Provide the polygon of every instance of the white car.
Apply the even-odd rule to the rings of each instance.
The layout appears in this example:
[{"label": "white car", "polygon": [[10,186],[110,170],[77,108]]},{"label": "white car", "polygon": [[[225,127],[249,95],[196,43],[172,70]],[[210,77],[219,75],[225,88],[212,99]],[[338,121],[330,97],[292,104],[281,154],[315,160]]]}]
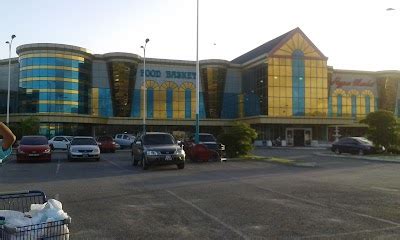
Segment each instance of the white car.
[{"label": "white car", "polygon": [[60,149],[67,150],[69,145],[73,138],[72,136],[56,136],[52,138],[51,138],[48,142],[52,150],[56,149]]},{"label": "white car", "polygon": [[135,137],[131,134],[116,134],[114,140],[115,142],[119,144],[121,149],[124,148],[131,148],[133,143],[134,143],[135,139]]},{"label": "white car", "polygon": [[101,160],[100,159],[100,149],[98,145],[98,144],[93,137],[90,137],[81,136],[77,137],[74,137],[69,146],[68,153],[68,160],[70,161],[78,159],[93,159],[97,161]]}]

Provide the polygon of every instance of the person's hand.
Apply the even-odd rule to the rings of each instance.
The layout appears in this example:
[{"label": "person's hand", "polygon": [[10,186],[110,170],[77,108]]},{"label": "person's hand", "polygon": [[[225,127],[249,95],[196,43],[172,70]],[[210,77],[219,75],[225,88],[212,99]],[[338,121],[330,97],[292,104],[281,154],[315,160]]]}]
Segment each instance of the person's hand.
[{"label": "person's hand", "polygon": [[16,139],[15,135],[13,133],[4,123],[0,122],[0,134],[3,138],[2,145],[3,150],[7,150],[8,149],[12,146]]}]

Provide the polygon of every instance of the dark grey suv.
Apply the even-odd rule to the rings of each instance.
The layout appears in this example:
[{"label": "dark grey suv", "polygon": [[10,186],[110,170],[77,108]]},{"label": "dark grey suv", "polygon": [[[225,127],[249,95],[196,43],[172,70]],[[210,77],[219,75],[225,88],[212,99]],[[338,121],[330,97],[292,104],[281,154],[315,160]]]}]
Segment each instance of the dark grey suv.
[{"label": "dark grey suv", "polygon": [[132,163],[135,167],[140,163],[141,167],[145,170],[154,165],[177,165],[178,169],[183,169],[185,164],[185,153],[183,149],[179,146],[174,138],[171,134],[159,132],[149,132],[137,138],[133,144],[131,153],[132,159]]}]

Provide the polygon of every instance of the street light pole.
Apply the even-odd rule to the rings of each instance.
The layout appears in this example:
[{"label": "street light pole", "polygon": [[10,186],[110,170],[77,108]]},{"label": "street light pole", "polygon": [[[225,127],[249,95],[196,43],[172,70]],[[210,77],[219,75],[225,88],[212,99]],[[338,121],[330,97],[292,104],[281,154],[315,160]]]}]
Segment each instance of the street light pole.
[{"label": "street light pole", "polygon": [[200,82],[199,77],[200,79],[199,60],[198,56],[199,48],[199,0],[197,0],[197,19],[196,38],[196,124],[195,143],[198,144],[199,142],[199,97],[200,93],[199,92],[200,86]]},{"label": "street light pole", "polygon": [[9,127],[9,117],[10,99],[10,90],[11,72],[11,51],[13,39],[17,36],[16,35],[12,35],[11,38],[11,40],[6,42],[9,46],[9,61],[8,78],[8,84],[7,101],[7,110],[6,123]]},{"label": "street light pole", "polygon": [[146,133],[146,116],[147,112],[146,105],[146,95],[147,91],[146,82],[146,47],[149,40],[150,39],[146,38],[144,46],[141,46],[141,49],[142,47],[144,52],[143,65],[143,102],[143,134]]}]

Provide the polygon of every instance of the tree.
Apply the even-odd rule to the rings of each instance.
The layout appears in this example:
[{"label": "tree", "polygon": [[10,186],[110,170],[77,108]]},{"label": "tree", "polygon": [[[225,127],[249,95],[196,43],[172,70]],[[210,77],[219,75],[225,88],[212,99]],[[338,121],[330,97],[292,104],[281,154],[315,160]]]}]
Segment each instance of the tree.
[{"label": "tree", "polygon": [[17,125],[17,133],[21,134],[20,135],[20,136],[31,135],[35,135],[39,133],[40,124],[40,120],[37,117],[31,116],[30,117],[23,120]]},{"label": "tree", "polygon": [[219,136],[219,140],[225,145],[226,149],[226,153],[228,157],[235,157],[248,154],[253,148],[253,141],[257,138],[257,134],[255,130],[251,128],[248,124],[237,122],[233,126],[226,129],[224,133]]},{"label": "tree", "polygon": [[369,113],[366,118],[361,121],[361,123],[365,123],[369,126],[368,130],[367,135],[370,140],[374,142],[374,144],[379,146],[383,146],[387,149],[392,146],[396,146],[399,141],[398,129],[399,130],[398,124],[396,119],[392,112],[383,110],[380,111]]}]

